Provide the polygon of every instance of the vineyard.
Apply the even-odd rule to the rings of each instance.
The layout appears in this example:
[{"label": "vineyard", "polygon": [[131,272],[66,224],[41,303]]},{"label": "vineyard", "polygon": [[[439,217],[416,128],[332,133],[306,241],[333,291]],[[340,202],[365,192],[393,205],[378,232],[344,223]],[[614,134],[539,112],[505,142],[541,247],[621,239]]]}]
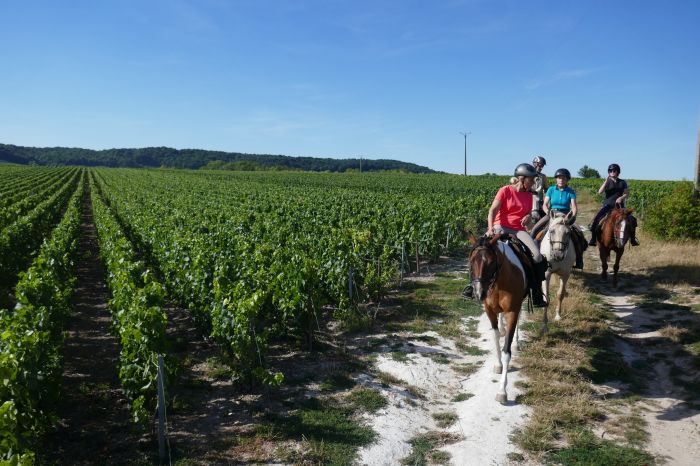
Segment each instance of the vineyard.
[{"label": "vineyard", "polygon": [[[372,319],[372,310],[409,274],[415,274],[425,262],[466,253],[466,231],[483,232],[487,210],[497,189],[507,181],[506,177],[390,174],[343,174],[271,172],[228,173],[199,171],[87,168],[46,168],[5,165],[0,166],[0,425],[0,458],[10,464],[32,464],[44,437],[56,426],[54,408],[60,395],[66,323],[71,314],[71,297],[76,286],[74,264],[77,259],[81,214],[91,217],[97,233],[99,256],[106,272],[112,327],[120,345],[117,372],[135,424],[142,425],[154,416],[158,354],[165,356],[169,385],[175,383],[175,366],[165,334],[171,325],[164,307],[173,302],[187,311],[202,333],[213,340],[241,384],[284,385],[284,374],[271,369],[265,359],[271,342],[286,341],[304,350],[314,348],[320,320],[348,323]],[[675,182],[634,181],[630,204],[641,212],[673,191]],[[573,180],[574,189],[595,193],[601,180]]]}]

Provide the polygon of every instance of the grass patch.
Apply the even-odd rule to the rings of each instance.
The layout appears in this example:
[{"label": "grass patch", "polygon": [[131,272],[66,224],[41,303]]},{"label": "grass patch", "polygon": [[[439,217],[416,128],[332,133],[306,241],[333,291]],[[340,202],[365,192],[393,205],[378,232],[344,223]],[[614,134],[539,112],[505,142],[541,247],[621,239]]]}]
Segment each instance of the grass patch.
[{"label": "grass patch", "polygon": [[442,428],[446,428],[457,422],[458,418],[457,414],[453,412],[442,412],[440,413],[433,413],[432,416],[436,422],[438,427]]},{"label": "grass patch", "polygon": [[547,456],[548,462],[565,465],[608,465],[617,464],[631,466],[646,466],[655,464],[654,458],[647,453],[634,447],[618,445],[611,441],[598,439],[590,430],[582,430],[569,437],[570,445],[566,448],[555,451]]},{"label": "grass patch", "polygon": [[456,343],[457,349],[463,353],[467,355],[474,356],[481,356],[489,353],[487,351],[483,350],[473,345],[460,341]]},{"label": "grass patch", "polygon": [[438,448],[459,441],[460,437],[455,434],[440,432],[428,432],[428,433],[412,438],[409,442],[412,448],[411,452],[406,458],[402,459],[401,464],[409,466],[426,466],[429,464],[449,464],[449,455],[445,452],[437,451]]},{"label": "grass patch", "polygon": [[299,452],[290,452],[290,458],[285,458],[286,461],[308,464],[352,464],[355,460],[356,454],[358,449],[373,442],[377,435],[371,428],[361,425],[354,417],[356,410],[349,406],[342,406],[331,400],[321,400],[314,398],[308,400],[299,408],[285,415],[270,412],[266,416],[268,424],[259,427],[258,434],[270,440],[288,439],[297,441],[305,439],[305,448]]},{"label": "grass patch", "polygon": [[205,373],[207,377],[216,380],[222,380],[231,379],[233,375],[233,371],[231,367],[225,363],[221,357],[217,356],[212,356],[207,359],[205,363]]},{"label": "grass patch", "polygon": [[456,365],[453,366],[453,370],[459,374],[466,376],[468,376],[476,372],[480,367],[484,363],[479,362],[477,363],[468,363]]},{"label": "grass patch", "polygon": [[423,356],[428,357],[438,364],[448,364],[450,363],[450,359],[445,353],[437,352],[432,352],[428,353],[422,353]]},{"label": "grass patch", "polygon": [[390,353],[391,357],[392,360],[403,363],[408,363],[410,360],[407,354],[407,353],[400,351],[397,351]]},{"label": "grass patch", "polygon": [[348,397],[348,399],[356,409],[369,413],[373,413],[387,406],[388,402],[387,398],[377,390],[368,388],[359,388],[359,389],[352,391]]},{"label": "grass patch", "polygon": [[341,372],[333,374],[326,378],[320,385],[321,390],[333,391],[349,389],[355,386],[357,383],[346,374]]},{"label": "grass patch", "polygon": [[454,402],[460,402],[465,401],[469,399],[474,396],[473,394],[469,393],[461,393],[457,395],[451,400]]}]

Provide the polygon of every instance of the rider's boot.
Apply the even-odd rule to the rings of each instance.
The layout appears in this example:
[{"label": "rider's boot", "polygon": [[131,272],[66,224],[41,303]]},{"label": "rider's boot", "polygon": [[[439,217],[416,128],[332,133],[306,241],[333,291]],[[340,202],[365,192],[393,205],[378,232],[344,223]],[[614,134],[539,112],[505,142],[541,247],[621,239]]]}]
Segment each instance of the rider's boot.
[{"label": "rider's boot", "polygon": [[548,266],[546,258],[543,257],[540,263],[534,263],[534,271],[535,279],[532,284],[531,288],[532,292],[532,298],[533,306],[538,307],[546,307],[547,303],[544,295],[542,289],[542,282],[545,278],[545,273]]},{"label": "rider's boot", "polygon": [[583,260],[582,256],[577,254],[575,263],[574,268],[581,269],[583,269]]},{"label": "rider's boot", "polygon": [[640,244],[636,236],[637,221],[635,217],[631,216],[630,221],[632,225],[630,238],[630,242],[632,246],[639,246]]},{"label": "rider's boot", "polygon": [[591,230],[591,238],[588,243],[588,246],[595,246],[596,244],[596,231],[592,229]]}]

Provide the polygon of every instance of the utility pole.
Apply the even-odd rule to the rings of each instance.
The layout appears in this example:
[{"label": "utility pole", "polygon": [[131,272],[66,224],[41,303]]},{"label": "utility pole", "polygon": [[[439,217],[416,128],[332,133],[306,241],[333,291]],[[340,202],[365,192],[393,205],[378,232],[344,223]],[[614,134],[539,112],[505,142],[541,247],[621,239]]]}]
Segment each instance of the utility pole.
[{"label": "utility pole", "polygon": [[467,136],[471,134],[471,132],[460,132],[458,133],[464,136],[464,174],[466,177],[467,173]]},{"label": "utility pole", "polygon": [[695,175],[694,180],[694,196],[695,200],[700,199],[700,119],[699,117],[698,126],[698,131],[696,151]]}]

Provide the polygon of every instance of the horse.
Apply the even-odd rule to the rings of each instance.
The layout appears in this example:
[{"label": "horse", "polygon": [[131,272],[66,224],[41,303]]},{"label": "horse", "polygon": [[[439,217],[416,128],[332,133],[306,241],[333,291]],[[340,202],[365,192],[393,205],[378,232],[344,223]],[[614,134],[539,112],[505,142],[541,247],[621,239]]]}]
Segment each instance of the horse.
[{"label": "horse", "polygon": [[[498,240],[503,236],[499,234],[492,237],[482,237],[478,240],[470,233],[469,241],[473,248],[470,253],[469,260],[472,279],[471,283],[474,297],[483,303],[484,308],[493,330],[493,339],[495,344],[497,361],[494,367],[494,373],[501,374],[499,389],[496,396],[496,401],[505,404],[507,400],[507,374],[511,356],[511,344],[516,333],[521,306],[529,291],[526,273],[520,261],[508,244]],[[506,326],[503,349],[500,346],[500,335],[498,325],[498,319],[500,314],[505,314]]]},{"label": "horse", "polygon": [[598,234],[598,245],[600,258],[602,267],[601,280],[607,280],[608,261],[611,251],[615,251],[616,255],[613,267],[613,286],[617,288],[619,264],[622,256],[624,252],[624,248],[631,235],[632,224],[629,219],[633,209],[621,208],[614,208],[600,224],[599,231],[592,234]]},{"label": "horse", "polygon": [[[554,218],[550,221],[548,229],[543,238],[541,243],[540,250],[541,254],[547,259],[549,266],[545,274],[545,281],[542,286],[544,295],[548,296],[551,275],[556,274],[559,278],[560,284],[557,296],[558,300],[556,310],[555,321],[561,320],[561,311],[563,299],[565,295],[566,286],[574,264],[576,260],[576,253],[572,237],[571,228],[567,223],[568,219],[566,216],[559,216]],[[547,310],[545,307],[544,314],[543,332],[547,332]]]}]

